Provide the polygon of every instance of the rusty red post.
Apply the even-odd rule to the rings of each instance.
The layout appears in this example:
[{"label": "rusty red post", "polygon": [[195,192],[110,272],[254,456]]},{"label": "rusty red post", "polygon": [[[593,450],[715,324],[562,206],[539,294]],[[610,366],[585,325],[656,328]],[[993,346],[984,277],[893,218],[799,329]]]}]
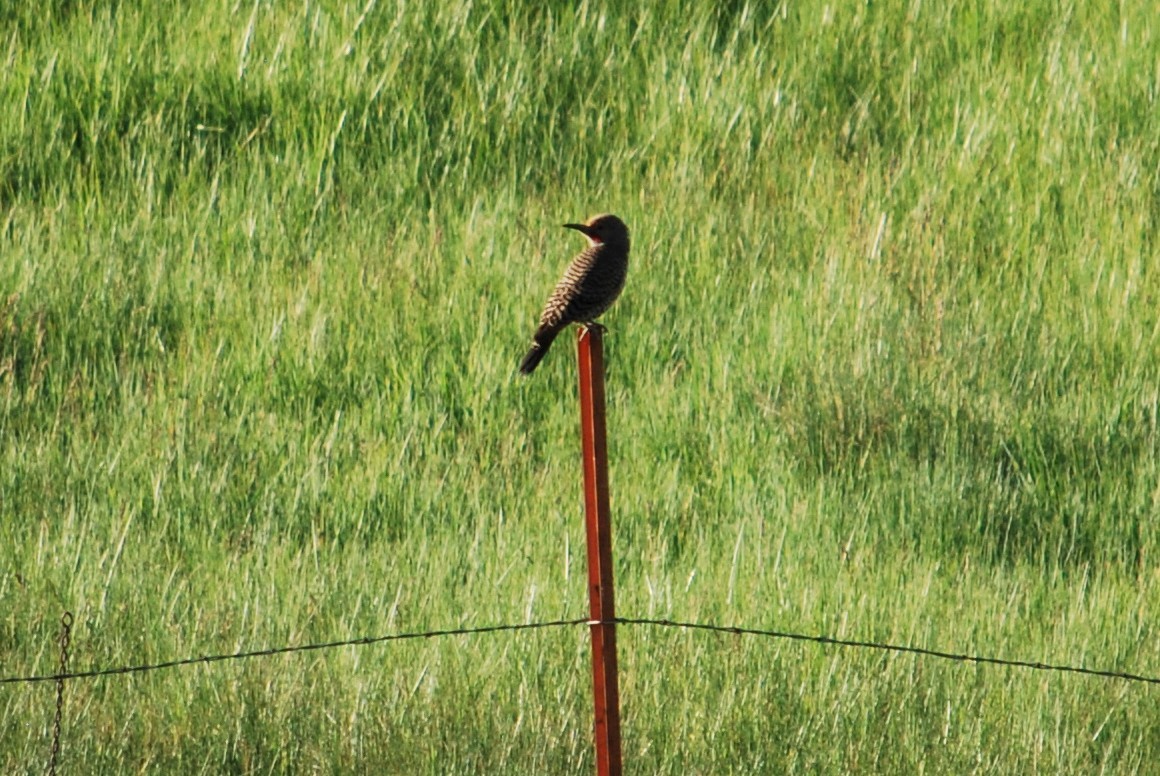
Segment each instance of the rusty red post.
[{"label": "rusty red post", "polygon": [[580,327],[578,338],[581,416],[587,536],[587,550],[595,711],[594,720],[597,772],[599,776],[620,776],[622,769],[617,658],[605,416],[604,370],[602,328]]}]

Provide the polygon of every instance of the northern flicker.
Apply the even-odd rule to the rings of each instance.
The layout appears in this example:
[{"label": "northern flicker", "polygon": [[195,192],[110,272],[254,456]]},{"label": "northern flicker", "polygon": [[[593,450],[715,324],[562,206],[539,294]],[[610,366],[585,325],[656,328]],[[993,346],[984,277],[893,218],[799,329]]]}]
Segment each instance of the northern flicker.
[{"label": "northern flicker", "polygon": [[530,349],[520,364],[520,371],[525,374],[531,374],[546,354],[555,337],[571,323],[593,324],[596,318],[608,309],[620,294],[625,282],[630,244],[628,229],[616,215],[603,214],[592,217],[584,224],[564,224],[565,228],[575,229],[587,237],[589,245],[574,258],[545,305]]}]

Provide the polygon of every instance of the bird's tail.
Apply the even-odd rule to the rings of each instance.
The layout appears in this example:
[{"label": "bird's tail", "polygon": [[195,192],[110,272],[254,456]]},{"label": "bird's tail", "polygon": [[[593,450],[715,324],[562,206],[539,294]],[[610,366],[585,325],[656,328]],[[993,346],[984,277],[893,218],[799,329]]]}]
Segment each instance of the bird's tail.
[{"label": "bird's tail", "polygon": [[559,329],[542,328],[537,330],[534,336],[532,346],[520,364],[519,371],[526,375],[530,375],[547,353],[549,348],[559,332]]}]

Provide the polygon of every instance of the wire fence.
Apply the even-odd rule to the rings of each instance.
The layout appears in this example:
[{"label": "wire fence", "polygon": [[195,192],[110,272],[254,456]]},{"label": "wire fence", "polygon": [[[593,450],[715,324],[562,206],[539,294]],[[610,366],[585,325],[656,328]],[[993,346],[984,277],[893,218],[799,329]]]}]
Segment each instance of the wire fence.
[{"label": "wire fence", "polygon": [[60,749],[62,709],[66,682],[148,672],[194,665],[251,659],[296,653],[380,644],[390,642],[586,626],[609,625],[673,629],[804,642],[847,649],[871,650],[912,655],[960,663],[972,663],[1048,672],[1077,674],[1101,679],[1160,685],[1160,677],[1100,668],[971,654],[867,640],[857,640],[776,630],[650,618],[619,617],[607,622],[579,618],[397,633],[332,641],[279,646],[247,651],[199,656],[148,663],[74,671],[68,669],[73,614],[64,612],[58,642],[60,650],[59,672],[51,674],[0,677],[0,685],[56,682],[56,704],[48,773],[55,774]]},{"label": "wire fence", "polygon": [[69,681],[147,672],[193,665],[259,658],[286,654],[379,644],[389,642],[536,630],[566,627],[608,625],[627,626],[646,626],[788,640],[842,648],[873,650],[935,658],[954,662],[992,665],[1051,672],[1070,673],[1137,683],[1160,685],[1160,677],[1108,669],[988,656],[867,640],[857,640],[776,630],[650,618],[618,617],[608,623],[581,618],[397,633],[324,642],[279,646],[241,652],[207,655],[149,663],[74,671],[67,671],[68,634],[72,619],[71,613],[65,613],[68,624],[62,623],[60,672],[51,674],[0,677],[0,685]]},{"label": "wire fence", "polygon": [[509,631],[532,630],[586,624],[590,622],[585,618],[580,619],[547,621],[512,625],[484,626],[371,636],[334,641],[281,646],[233,653],[210,655],[170,660],[159,662],[44,675],[0,678],[0,684],[45,682],[94,678],[147,672],[184,666],[266,657],[285,654],[347,647],[371,645],[386,642],[481,634]]}]

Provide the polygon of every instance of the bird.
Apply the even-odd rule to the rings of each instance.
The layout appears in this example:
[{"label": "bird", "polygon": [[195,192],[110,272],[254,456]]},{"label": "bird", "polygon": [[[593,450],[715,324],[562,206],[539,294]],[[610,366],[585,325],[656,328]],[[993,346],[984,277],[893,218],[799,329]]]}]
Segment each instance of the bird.
[{"label": "bird", "polygon": [[547,301],[534,334],[532,345],[520,364],[519,371],[527,376],[534,371],[559,333],[571,323],[595,326],[595,319],[607,310],[619,296],[625,284],[630,246],[629,230],[617,215],[601,214],[592,217],[584,223],[569,223],[562,226],[581,232],[587,237],[588,246],[574,258]]}]

